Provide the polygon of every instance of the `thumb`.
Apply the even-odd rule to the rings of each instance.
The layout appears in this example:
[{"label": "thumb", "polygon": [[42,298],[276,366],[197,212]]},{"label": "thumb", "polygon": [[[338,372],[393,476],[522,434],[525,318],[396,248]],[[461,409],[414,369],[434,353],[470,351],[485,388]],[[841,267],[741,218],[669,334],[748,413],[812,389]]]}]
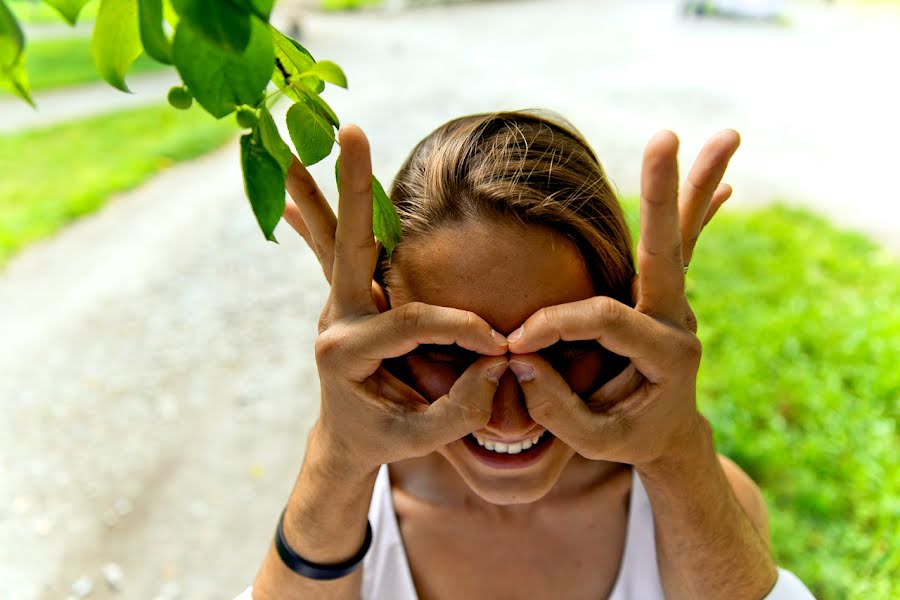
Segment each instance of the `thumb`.
[{"label": "thumb", "polygon": [[582,455],[590,454],[593,446],[603,439],[601,431],[606,418],[602,415],[592,412],[589,406],[575,393],[563,378],[547,361],[537,354],[522,354],[510,360],[509,367],[516,375],[523,393],[528,411],[532,418]]},{"label": "thumb", "polygon": [[456,381],[448,392],[416,414],[411,428],[429,451],[457,440],[487,424],[492,414],[493,399],[499,379],[507,367],[506,357],[483,356],[472,364]]}]

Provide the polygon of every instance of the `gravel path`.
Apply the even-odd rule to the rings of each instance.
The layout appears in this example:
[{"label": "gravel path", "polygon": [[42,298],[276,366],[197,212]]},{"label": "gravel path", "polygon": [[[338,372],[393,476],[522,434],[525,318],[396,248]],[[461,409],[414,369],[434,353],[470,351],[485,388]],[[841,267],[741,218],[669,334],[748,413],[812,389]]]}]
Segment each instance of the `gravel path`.
[{"label": "gravel path", "polygon": [[[266,244],[252,219],[237,171],[237,148],[233,147],[172,169],[47,242],[20,254],[0,276],[0,403],[0,456],[5,457],[0,497],[0,596],[25,600],[88,595],[92,598],[230,598],[252,580],[271,535],[275,518],[293,482],[318,402],[312,351],[315,322],[327,292],[316,261],[285,225],[275,232],[282,244]],[[897,56],[899,20],[885,17],[859,30],[867,12],[831,12],[800,3],[791,28],[716,22],[684,22],[674,16],[673,2],[610,0],[601,15],[591,0],[486,3],[406,12],[311,16],[305,23],[306,43],[318,57],[336,60],[348,73],[352,89],[326,94],[343,121],[359,123],[371,137],[376,172],[386,184],[414,142],[449,117],[481,110],[543,106],[558,109],[586,133],[622,191],[634,193],[643,144],[656,129],[670,127],[681,135],[684,169],[707,136],[723,126],[737,127],[745,140],[728,178],[738,190],[731,210],[780,196],[807,203],[894,246],[900,230],[897,192],[881,185],[899,126],[888,109],[900,105],[895,81],[872,75],[886,56]],[[312,168],[333,199],[332,162]]]}]

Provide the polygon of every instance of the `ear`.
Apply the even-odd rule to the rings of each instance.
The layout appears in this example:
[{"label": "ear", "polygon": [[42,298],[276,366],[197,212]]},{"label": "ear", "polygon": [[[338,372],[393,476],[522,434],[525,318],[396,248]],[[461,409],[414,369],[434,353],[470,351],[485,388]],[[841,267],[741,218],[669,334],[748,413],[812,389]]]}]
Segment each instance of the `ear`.
[{"label": "ear", "polygon": [[374,279],[372,282],[372,297],[376,307],[380,313],[388,311],[388,302],[386,292]]}]

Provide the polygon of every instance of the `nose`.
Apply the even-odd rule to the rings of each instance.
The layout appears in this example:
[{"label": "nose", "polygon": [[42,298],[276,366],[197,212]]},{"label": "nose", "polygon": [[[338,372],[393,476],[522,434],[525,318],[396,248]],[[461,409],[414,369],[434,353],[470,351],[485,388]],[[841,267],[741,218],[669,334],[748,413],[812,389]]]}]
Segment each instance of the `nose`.
[{"label": "nose", "polygon": [[497,386],[493,401],[491,418],[484,428],[484,433],[498,440],[517,440],[524,437],[536,427],[536,423],[532,419],[528,413],[523,392],[515,375],[511,370],[507,370],[501,377]]}]

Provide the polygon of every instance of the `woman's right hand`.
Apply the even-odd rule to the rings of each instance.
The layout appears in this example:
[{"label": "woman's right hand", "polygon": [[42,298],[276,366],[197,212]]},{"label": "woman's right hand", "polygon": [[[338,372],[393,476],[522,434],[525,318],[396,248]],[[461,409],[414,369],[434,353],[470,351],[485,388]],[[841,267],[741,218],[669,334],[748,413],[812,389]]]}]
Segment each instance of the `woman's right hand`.
[{"label": "woman's right hand", "polygon": [[[369,144],[361,129],[351,125],[340,128],[341,149],[339,214],[336,226],[331,291],[319,321],[316,355],[322,393],[321,412],[312,434],[331,457],[355,469],[373,470],[382,464],[425,455],[484,426],[489,421],[496,384],[507,366],[505,337],[493,331],[489,324],[473,312],[412,302],[380,313],[374,302],[371,285],[376,259],[376,245],[372,232],[372,174]],[[410,353],[418,344],[454,344],[483,355],[462,374],[446,395],[431,403],[384,368],[381,361]]]}]

